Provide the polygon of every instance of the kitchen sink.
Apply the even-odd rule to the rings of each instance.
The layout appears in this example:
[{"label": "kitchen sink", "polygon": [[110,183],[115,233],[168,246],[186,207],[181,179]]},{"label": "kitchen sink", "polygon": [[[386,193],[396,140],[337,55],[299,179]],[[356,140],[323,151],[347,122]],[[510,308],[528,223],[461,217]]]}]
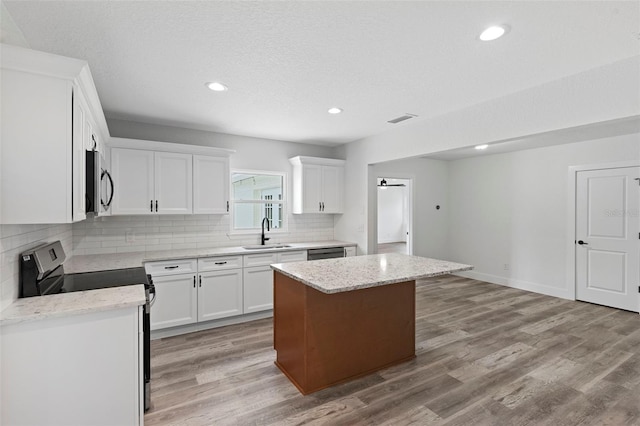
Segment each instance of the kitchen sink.
[{"label": "kitchen sink", "polygon": [[248,250],[261,250],[272,249],[287,248],[291,247],[290,245],[282,244],[272,244],[270,245],[258,245],[244,246],[241,248]]}]

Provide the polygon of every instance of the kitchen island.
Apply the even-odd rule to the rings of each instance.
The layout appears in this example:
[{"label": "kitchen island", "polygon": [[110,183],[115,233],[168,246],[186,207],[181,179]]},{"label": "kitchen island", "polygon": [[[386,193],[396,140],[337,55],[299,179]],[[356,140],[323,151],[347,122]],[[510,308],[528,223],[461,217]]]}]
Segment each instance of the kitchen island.
[{"label": "kitchen island", "polygon": [[456,272],[471,270],[473,266],[439,260],[400,254],[374,255],[272,265],[274,272],[274,347],[277,353],[275,364],[304,395],[411,359],[415,357],[415,280]]}]

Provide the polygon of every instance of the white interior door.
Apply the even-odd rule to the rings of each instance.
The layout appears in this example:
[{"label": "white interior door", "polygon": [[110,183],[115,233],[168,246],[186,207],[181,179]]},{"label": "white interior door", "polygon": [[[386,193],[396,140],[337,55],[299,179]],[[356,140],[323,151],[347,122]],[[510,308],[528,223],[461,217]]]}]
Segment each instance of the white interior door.
[{"label": "white interior door", "polygon": [[576,205],[576,299],[637,312],[640,306],[637,288],[640,284],[640,219],[639,215],[640,203],[640,167],[628,167],[626,168],[597,170],[577,172]]}]

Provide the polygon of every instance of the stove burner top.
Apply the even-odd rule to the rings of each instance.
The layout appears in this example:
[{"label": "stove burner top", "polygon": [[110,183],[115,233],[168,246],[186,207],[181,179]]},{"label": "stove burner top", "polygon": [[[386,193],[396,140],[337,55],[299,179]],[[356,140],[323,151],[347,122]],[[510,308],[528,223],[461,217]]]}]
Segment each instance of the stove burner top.
[{"label": "stove burner top", "polygon": [[64,274],[64,283],[60,292],[72,292],[131,285],[144,284],[147,288],[149,284],[144,267],[133,268],[92,272],[69,274]]}]

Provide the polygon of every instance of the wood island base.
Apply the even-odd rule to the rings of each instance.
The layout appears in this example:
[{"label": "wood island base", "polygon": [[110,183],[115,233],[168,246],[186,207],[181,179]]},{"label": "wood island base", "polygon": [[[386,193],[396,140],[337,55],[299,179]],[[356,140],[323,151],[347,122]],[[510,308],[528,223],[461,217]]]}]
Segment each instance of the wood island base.
[{"label": "wood island base", "polygon": [[415,358],[415,281],[408,281],[356,290],[328,294],[317,290],[274,270],[274,347],[277,352],[275,363],[297,388],[305,395],[376,371]]}]

